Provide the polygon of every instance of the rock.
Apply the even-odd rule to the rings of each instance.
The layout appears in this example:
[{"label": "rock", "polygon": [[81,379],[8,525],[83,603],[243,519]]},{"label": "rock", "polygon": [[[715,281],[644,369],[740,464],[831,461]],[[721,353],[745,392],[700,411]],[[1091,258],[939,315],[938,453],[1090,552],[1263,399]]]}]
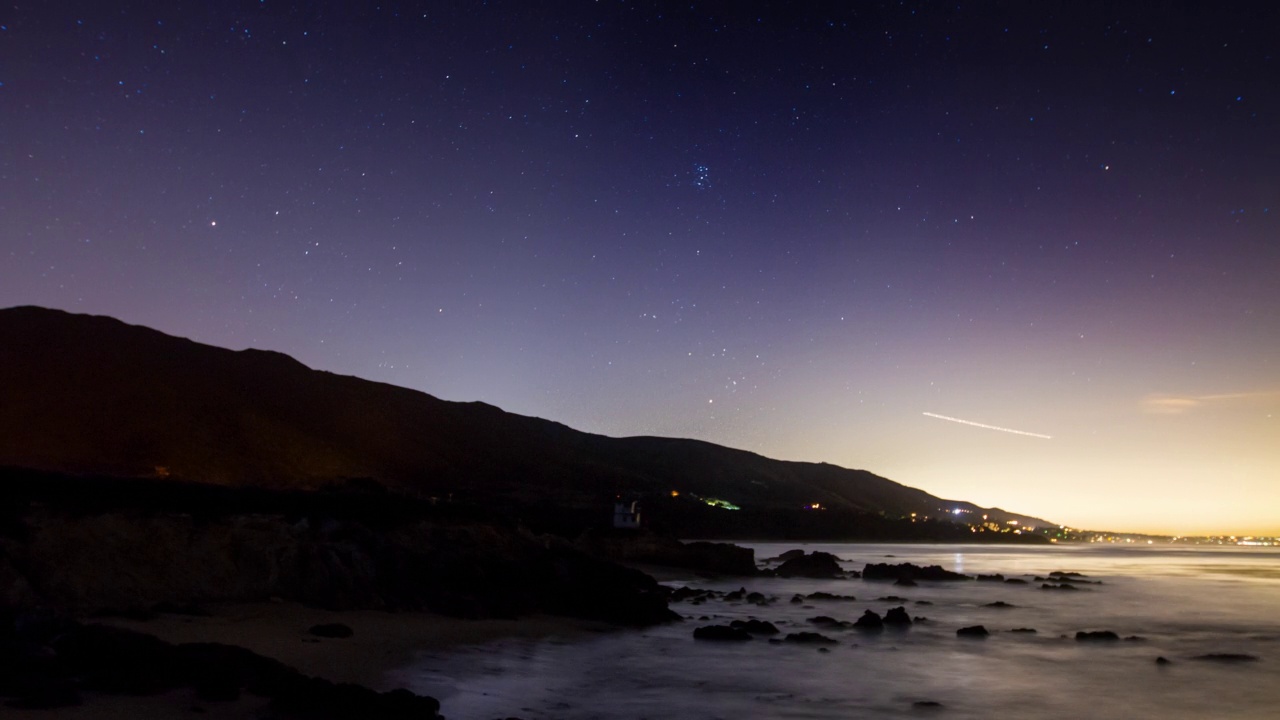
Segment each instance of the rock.
[{"label": "rock", "polygon": [[901,627],[911,626],[912,622],[911,618],[904,608],[901,606],[889,609],[883,619],[883,623],[888,626]]},{"label": "rock", "polygon": [[984,607],[999,608],[1004,609],[1012,608],[1017,607],[1009,603],[1002,601],[997,601],[985,604]]},{"label": "rock", "polygon": [[903,577],[905,578],[899,578],[893,582],[895,586],[908,587],[915,587],[919,584],[913,579]]},{"label": "rock", "polygon": [[1233,663],[1260,661],[1259,657],[1254,655],[1237,653],[1210,653],[1192,657],[1193,660]]},{"label": "rock", "polygon": [[1020,578],[1006,578],[1004,582],[1010,584],[1028,584],[1027,580]]},{"label": "rock", "polygon": [[749,619],[745,621],[741,620],[735,620],[730,623],[731,627],[743,630],[752,635],[774,635],[779,633],[777,627],[771,622],[755,619]]},{"label": "rock", "polygon": [[1010,630],[1010,632],[1017,633],[1035,633],[1038,631],[1034,628],[1021,627]]},{"label": "rock", "polygon": [[[908,602],[908,599],[904,597],[893,595],[878,597],[877,602],[882,602],[903,603]],[[925,604],[930,604],[926,601],[921,601]]]},{"label": "rock", "polygon": [[894,565],[881,563],[879,564],[867,564],[862,571],[862,578],[868,580],[888,580],[935,581],[970,580],[969,576],[949,571],[937,565],[923,567],[910,563],[902,563]]},{"label": "rock", "polygon": [[798,594],[794,594],[790,601],[791,604],[802,604],[805,600],[804,596]]},{"label": "rock", "polygon": [[1121,638],[1115,632],[1107,630],[1101,631],[1078,631],[1075,636],[1076,641],[1100,641],[1104,642],[1117,641]]},{"label": "rock", "polygon": [[723,600],[730,602],[743,600],[747,594],[745,587],[740,587],[738,590],[729,592],[724,595]]},{"label": "rock", "polygon": [[856,620],[853,625],[856,629],[865,630],[878,630],[883,628],[884,622],[881,616],[870,609],[864,611],[863,615]]},{"label": "rock", "polygon": [[318,637],[331,638],[348,638],[353,636],[354,632],[349,626],[341,623],[330,623],[326,624],[318,624],[313,626],[309,629],[309,633]]},{"label": "rock", "polygon": [[936,701],[926,700],[912,702],[912,706],[915,708],[926,709],[935,709],[943,707],[942,703]]},{"label": "rock", "polygon": [[1041,585],[1041,590],[1056,590],[1079,591],[1079,588],[1069,584],[1064,583],[1062,584],[1053,584],[1045,583]]},{"label": "rock", "polygon": [[829,626],[834,626],[838,627],[844,624],[840,621],[828,616],[817,616],[807,619],[808,622],[816,625]]},{"label": "rock", "polygon": [[832,578],[840,577],[843,572],[836,557],[829,553],[816,551],[807,555],[791,558],[782,563],[775,571],[776,576],[783,577]]},{"label": "rock", "polygon": [[986,637],[990,634],[985,627],[981,625],[974,626],[971,626],[959,628],[956,632],[957,636],[964,637]]},{"label": "rock", "polygon": [[1145,637],[1134,635],[1126,636],[1122,640],[1129,642],[1138,642],[1145,641]]},{"label": "rock", "polygon": [[1166,658],[1162,656],[1158,656],[1155,660],[1157,665],[1165,665],[1170,664],[1170,661]]},{"label": "rock", "polygon": [[1006,578],[1002,574],[996,573],[998,574],[987,574],[989,575],[980,574],[976,576],[976,580],[980,582],[1003,582]]},{"label": "rock", "polygon": [[749,592],[745,599],[748,602],[759,605],[764,605],[769,602],[765,595],[759,592]]},{"label": "rock", "polygon": [[786,551],[773,559],[779,562],[785,562],[794,559],[804,557],[806,553],[801,549],[791,549],[793,550]]},{"label": "rock", "polygon": [[804,599],[811,600],[824,600],[847,601],[853,601],[857,599],[854,596],[848,595],[835,594],[823,591],[818,591],[804,596]]},{"label": "rock", "polygon": [[838,644],[838,641],[818,633],[808,632],[789,633],[784,639],[787,643],[810,644]]},{"label": "rock", "polygon": [[693,633],[694,638],[700,640],[727,641],[747,641],[753,638],[745,629],[723,625],[710,625],[696,628]]}]

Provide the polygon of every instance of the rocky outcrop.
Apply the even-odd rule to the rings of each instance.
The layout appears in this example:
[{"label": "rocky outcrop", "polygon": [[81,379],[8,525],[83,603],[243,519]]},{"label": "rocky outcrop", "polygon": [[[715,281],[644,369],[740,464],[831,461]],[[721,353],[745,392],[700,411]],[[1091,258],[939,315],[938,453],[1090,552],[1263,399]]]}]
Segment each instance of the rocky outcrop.
[{"label": "rocky outcrop", "polygon": [[805,555],[794,556],[785,561],[773,572],[780,577],[832,578],[843,577],[844,572],[840,565],[837,557],[829,553],[816,551]]},{"label": "rocky outcrop", "polygon": [[23,519],[21,529],[0,540],[5,563],[0,563],[0,582],[8,567],[9,583],[26,601],[10,605],[39,605],[78,613],[145,610],[160,604],[184,606],[211,601],[248,601],[279,597],[329,609],[425,609],[461,616],[509,616],[538,611],[640,626],[677,618],[667,607],[663,589],[649,576],[512,527],[476,521],[407,522],[373,530],[361,522],[263,515],[237,515],[212,519],[183,514],[108,513],[86,516],[31,511]]}]

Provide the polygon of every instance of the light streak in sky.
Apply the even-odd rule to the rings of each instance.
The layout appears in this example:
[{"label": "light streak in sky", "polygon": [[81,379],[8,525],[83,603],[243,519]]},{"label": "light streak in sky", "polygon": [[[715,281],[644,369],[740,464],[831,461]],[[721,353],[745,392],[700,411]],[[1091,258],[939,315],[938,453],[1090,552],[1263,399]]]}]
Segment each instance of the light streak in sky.
[{"label": "light streak in sky", "polygon": [[961,419],[924,411],[923,415],[935,418],[976,427],[1049,440],[1053,438],[1048,435],[1002,427]]}]

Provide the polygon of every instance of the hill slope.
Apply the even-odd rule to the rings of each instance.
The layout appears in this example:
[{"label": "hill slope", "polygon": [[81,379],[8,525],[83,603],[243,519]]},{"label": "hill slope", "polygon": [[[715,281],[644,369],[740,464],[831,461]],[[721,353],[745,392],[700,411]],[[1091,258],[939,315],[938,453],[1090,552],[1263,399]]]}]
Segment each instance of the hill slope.
[{"label": "hill slope", "polygon": [[[599,506],[617,494],[689,494],[727,499],[746,508],[794,508],[816,501],[833,508],[900,516],[915,512],[935,516],[942,506],[981,510],[967,503],[946,501],[864,471],[819,464],[780,461],[699,441],[650,437],[614,438],[580,432],[555,422],[512,414],[482,403],[448,402],[417,391],[310,369],[283,354],[257,350],[235,351],[204,345],[112,319],[33,307],[0,309],[0,464],[65,472],[141,476],[170,476],[217,484],[312,489],[340,479],[371,478],[396,488],[426,495],[461,494],[470,498],[573,507]],[[1034,520],[994,509],[994,518]]]}]

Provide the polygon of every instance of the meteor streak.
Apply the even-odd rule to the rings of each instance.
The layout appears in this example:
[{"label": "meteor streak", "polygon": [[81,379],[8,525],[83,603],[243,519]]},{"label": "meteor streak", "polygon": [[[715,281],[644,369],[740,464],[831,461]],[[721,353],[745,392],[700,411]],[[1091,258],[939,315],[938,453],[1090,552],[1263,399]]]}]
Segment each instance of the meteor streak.
[{"label": "meteor streak", "polygon": [[1049,440],[1052,436],[1042,434],[995,426],[929,412],[924,412],[923,415],[939,419],[986,429]]}]

